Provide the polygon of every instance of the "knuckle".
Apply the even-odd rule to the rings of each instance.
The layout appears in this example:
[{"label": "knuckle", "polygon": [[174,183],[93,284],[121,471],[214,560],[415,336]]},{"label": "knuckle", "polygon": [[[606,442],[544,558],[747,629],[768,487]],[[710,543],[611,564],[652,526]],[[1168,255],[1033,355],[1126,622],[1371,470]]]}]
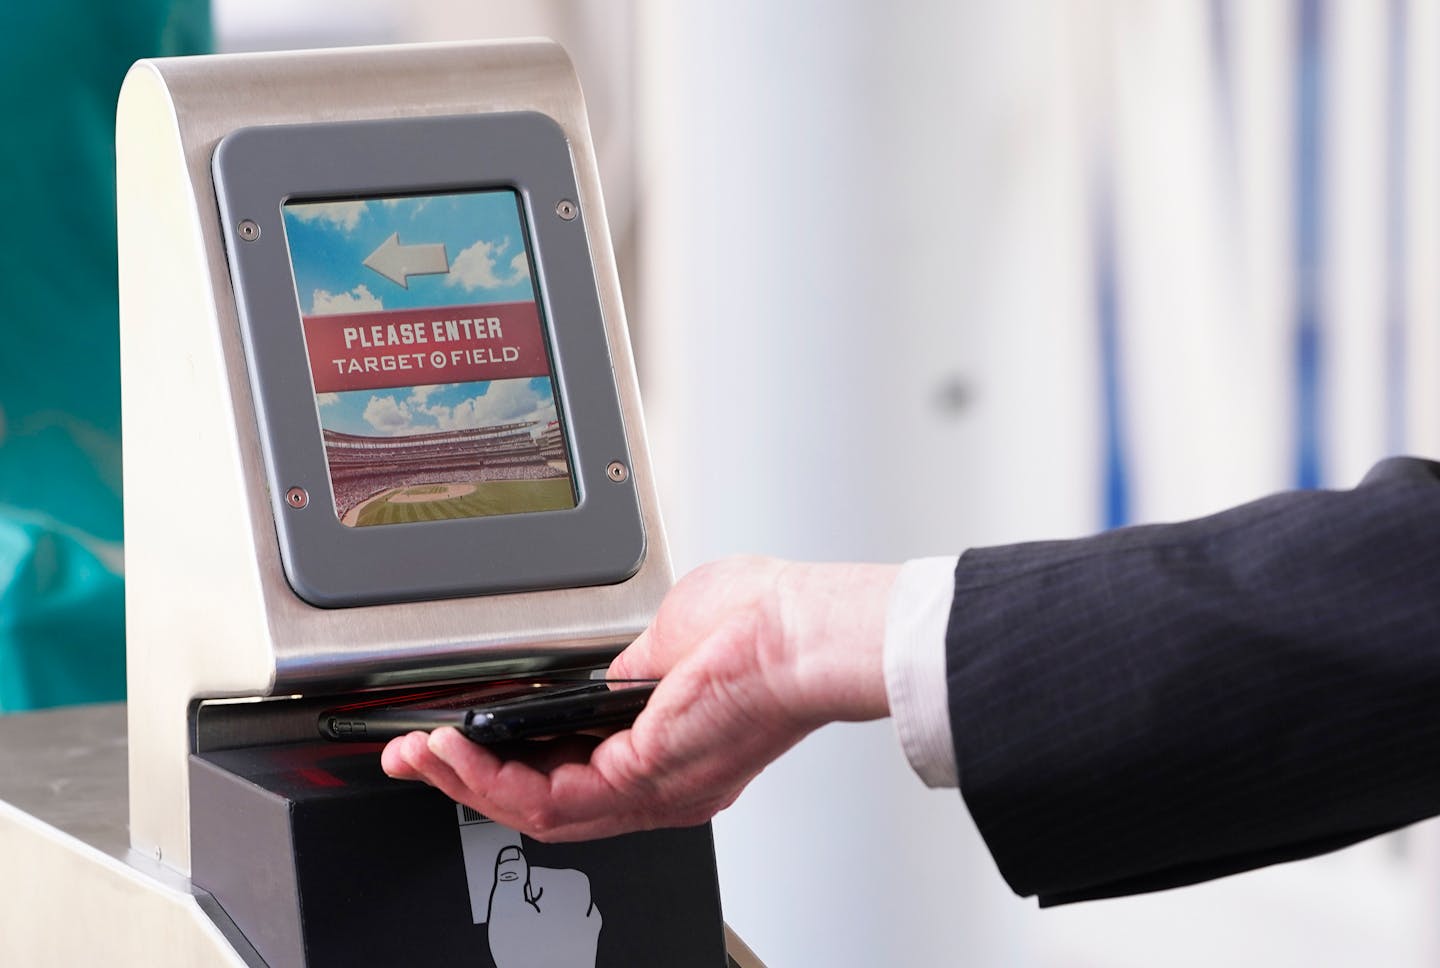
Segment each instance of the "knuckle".
[{"label": "knuckle", "polygon": [[547,804],[538,804],[527,808],[522,817],[526,832],[530,833],[540,839],[544,840],[547,834],[554,832],[558,826],[558,818],[555,809]]}]

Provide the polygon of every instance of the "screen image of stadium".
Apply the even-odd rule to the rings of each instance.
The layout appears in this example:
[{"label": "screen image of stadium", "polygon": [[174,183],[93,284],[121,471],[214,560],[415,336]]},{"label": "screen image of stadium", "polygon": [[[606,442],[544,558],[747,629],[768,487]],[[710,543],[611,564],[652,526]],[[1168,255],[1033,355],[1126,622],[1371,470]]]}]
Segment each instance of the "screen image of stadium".
[{"label": "screen image of stadium", "polygon": [[563,422],[558,409],[549,353],[536,296],[518,196],[511,189],[434,196],[286,203],[285,225],[336,515],[349,528],[571,509],[577,504]]},{"label": "screen image of stadium", "polygon": [[[410,403],[362,390],[364,400],[346,401],[342,398],[321,406],[323,434],[338,517],[351,527],[570,508],[575,503],[564,444],[549,389],[472,384],[458,387],[407,387]],[[549,403],[538,415],[533,410],[524,418],[456,429],[382,435],[349,433],[324,425],[325,410],[357,409],[390,415],[392,423],[402,420],[406,409],[436,409],[445,405],[422,399],[452,392],[464,397],[459,406],[494,393],[509,398],[529,396]]]}]

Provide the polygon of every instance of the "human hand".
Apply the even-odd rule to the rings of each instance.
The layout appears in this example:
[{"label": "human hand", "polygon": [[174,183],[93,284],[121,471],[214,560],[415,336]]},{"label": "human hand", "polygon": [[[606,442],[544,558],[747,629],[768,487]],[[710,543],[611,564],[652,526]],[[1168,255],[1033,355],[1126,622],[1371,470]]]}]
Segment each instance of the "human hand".
[{"label": "human hand", "polygon": [[502,760],[450,728],[393,739],[381,758],[387,774],[404,779],[420,779],[500,823],[547,842],[592,839],[636,830],[701,824],[730,804],[761,769],[814,729],[829,721],[875,719],[888,715],[882,656],[886,605],[899,566],[789,563],[772,559],[734,558],[704,566],[683,578],[665,598],[652,625],[609,667],[611,679],[662,678],[654,694],[632,727],[589,747],[572,740],[546,747],[535,758]]},{"label": "human hand", "polygon": [[489,944],[496,968],[595,968],[602,917],[592,899],[589,877],[579,869],[531,868],[522,849],[513,845],[503,848],[497,855],[487,920]]}]

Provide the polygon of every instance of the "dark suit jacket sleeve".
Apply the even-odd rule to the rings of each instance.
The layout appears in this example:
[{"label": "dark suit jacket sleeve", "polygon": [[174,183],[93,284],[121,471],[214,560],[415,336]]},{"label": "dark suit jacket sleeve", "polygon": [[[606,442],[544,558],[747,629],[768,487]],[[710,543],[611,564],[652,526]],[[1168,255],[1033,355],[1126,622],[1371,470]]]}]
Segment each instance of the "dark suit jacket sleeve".
[{"label": "dark suit jacket sleeve", "polygon": [[947,638],[949,702],[961,791],[1002,873],[1017,892],[1051,904],[1169,887],[1327,851],[1440,812],[1440,463],[1398,459],[1380,463],[1354,491],[1286,493],[1195,522],[1125,529],[1082,540],[974,550],[961,557]]}]

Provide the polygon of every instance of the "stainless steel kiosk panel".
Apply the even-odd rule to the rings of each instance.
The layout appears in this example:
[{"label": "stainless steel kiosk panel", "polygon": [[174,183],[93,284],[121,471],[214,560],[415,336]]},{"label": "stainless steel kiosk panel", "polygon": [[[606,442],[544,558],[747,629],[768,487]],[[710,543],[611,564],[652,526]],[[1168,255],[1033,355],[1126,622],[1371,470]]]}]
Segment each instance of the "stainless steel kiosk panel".
[{"label": "stainless steel kiosk panel", "polygon": [[[130,707],[132,835],[137,846],[188,872],[189,830],[185,759],[196,746],[192,709],[201,700],[274,696],[441,680],[598,662],[640,632],[673,579],[647,452],[633,364],[583,99],[564,51],[546,41],[184,58],[137,64],[123,86],[118,119],[119,214],[127,559],[129,659]],[[625,484],[580,481],[581,505],[598,490],[632,494],[644,532],[643,556],[625,580],[574,588],[446,598],[417,606],[393,603],[321,608],[297,595],[285,571],[277,517],[290,530],[296,519],[271,484],[239,315],[212,166],[220,142],[238,131],[295,125],[396,123],[517,113],[537,114],[567,144],[579,217],[562,228],[584,238],[628,456]],[[416,146],[419,175],[408,186],[485,187],[485,167],[447,176],[427,168],[424,146]],[[334,160],[335,194],[401,184],[353,181],[359,160]],[[264,222],[263,242],[284,240],[275,208],[239,217]],[[334,518],[322,481],[301,516]],[[294,300],[294,284],[285,274],[284,298]],[[318,191],[314,181],[282,190]],[[549,218],[562,199],[545,199]],[[581,440],[576,460],[592,457]],[[373,586],[354,599],[375,598]]]}]

